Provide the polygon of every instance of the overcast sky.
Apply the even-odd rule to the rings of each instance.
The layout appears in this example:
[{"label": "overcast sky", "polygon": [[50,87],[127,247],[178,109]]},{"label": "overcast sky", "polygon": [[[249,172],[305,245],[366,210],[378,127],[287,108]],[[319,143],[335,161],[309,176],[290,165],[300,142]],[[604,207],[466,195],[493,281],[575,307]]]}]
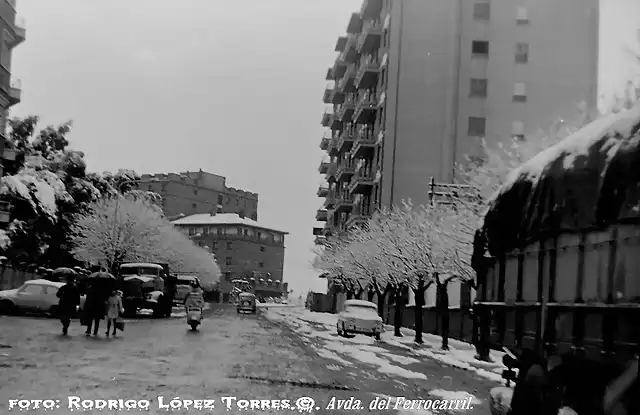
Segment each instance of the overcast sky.
[{"label": "overcast sky", "polygon": [[[325,286],[310,267],[315,212],[322,202],[315,194],[322,178],[316,169],[322,156],[318,146],[323,130],[320,124],[325,71],[335,59],[334,46],[338,36],[344,33],[350,13],[358,10],[362,0],[179,0],[18,0],[18,14],[26,19],[27,41],[14,50],[12,73],[22,80],[22,103],[12,109],[12,116],[40,115],[44,124],[56,124],[71,119],[75,123],[70,138],[72,146],[87,153],[90,171],[132,169],[140,173],[172,172],[201,169],[227,177],[227,185],[259,193],[259,221],[291,232],[286,241],[285,279],[297,291]],[[618,25],[603,24],[603,41],[610,41],[639,27],[628,20],[640,17],[640,0],[604,0],[603,15]],[[620,69],[619,48],[608,48],[609,65]],[[625,13],[619,5],[636,5],[639,13]]]}]

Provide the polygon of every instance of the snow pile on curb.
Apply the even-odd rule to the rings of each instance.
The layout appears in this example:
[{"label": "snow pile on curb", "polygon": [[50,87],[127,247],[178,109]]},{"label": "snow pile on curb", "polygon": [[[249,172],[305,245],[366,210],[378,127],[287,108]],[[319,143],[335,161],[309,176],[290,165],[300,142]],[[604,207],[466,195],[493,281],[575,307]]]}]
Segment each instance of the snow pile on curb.
[{"label": "snow pile on curb", "polygon": [[[484,362],[475,358],[476,352],[473,345],[454,339],[449,340],[450,351],[440,351],[441,337],[432,334],[424,333],[423,338],[424,344],[418,348],[414,341],[415,331],[402,327],[401,332],[404,337],[398,338],[393,336],[393,327],[385,326],[386,331],[382,333],[381,340],[387,344],[404,349],[419,356],[424,356],[444,364],[465,370],[472,371],[485,378],[497,382],[502,382],[501,372],[507,368],[502,365],[503,352],[491,351],[492,362]],[[388,369],[385,365],[390,363],[381,364],[382,359],[376,356],[372,357],[372,350],[362,346],[375,344],[375,340],[369,337],[359,336],[343,339],[341,341],[360,346],[355,348],[345,348],[343,344],[335,341],[334,333],[338,317],[334,314],[311,312],[309,310],[295,307],[264,310],[264,316],[273,321],[278,321],[286,324],[296,332],[307,337],[320,338],[329,342],[325,347],[351,356],[361,361],[378,366],[381,373]],[[413,379],[417,378],[402,371],[410,372],[398,367],[397,375]],[[326,331],[320,331],[313,328],[314,325],[323,327]],[[380,355],[383,350],[379,350],[375,352]],[[392,359],[388,353],[385,357]]]}]

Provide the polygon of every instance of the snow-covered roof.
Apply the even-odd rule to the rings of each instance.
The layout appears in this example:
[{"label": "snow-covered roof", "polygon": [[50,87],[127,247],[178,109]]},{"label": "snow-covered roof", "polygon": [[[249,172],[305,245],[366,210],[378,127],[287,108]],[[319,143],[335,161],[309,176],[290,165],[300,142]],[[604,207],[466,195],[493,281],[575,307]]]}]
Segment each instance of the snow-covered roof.
[{"label": "snow-covered roof", "polygon": [[506,182],[489,202],[488,210],[484,218],[483,231],[490,254],[494,256],[506,253],[537,240],[545,235],[568,231],[584,230],[632,219],[640,220],[640,171],[638,164],[640,157],[640,104],[631,109],[599,119],[534,157],[510,174]]},{"label": "snow-covered roof", "polygon": [[263,225],[247,217],[241,218],[238,214],[232,213],[221,213],[213,215],[206,213],[204,214],[195,214],[173,221],[172,223],[177,226],[196,226],[219,225],[243,225],[277,232],[285,234],[289,234],[287,232]]},{"label": "snow-covered roof", "polygon": [[134,267],[144,267],[151,268],[162,269],[164,268],[160,265],[153,263],[125,263],[120,266],[121,268]]},{"label": "snow-covered roof", "polygon": [[358,306],[363,307],[376,308],[377,310],[377,306],[375,303],[364,300],[361,300],[354,299],[350,300],[346,300],[344,303],[345,306]]}]

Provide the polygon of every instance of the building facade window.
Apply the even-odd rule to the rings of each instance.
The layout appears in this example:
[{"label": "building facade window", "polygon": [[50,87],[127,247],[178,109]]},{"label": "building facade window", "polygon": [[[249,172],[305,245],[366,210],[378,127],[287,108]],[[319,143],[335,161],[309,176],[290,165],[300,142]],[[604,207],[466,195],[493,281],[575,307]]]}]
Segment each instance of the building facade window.
[{"label": "building facade window", "polygon": [[231,250],[233,247],[232,242],[227,242],[226,247],[227,245],[227,250]]},{"label": "building facade window", "polygon": [[212,251],[217,249],[218,245],[219,244],[215,241],[212,241],[211,243],[211,247]]},{"label": "building facade window", "polygon": [[260,268],[264,268],[264,263],[262,262],[260,262],[259,265]]},{"label": "building facade window", "polygon": [[479,2],[474,4],[474,19],[477,20],[490,20],[490,3],[488,2]]},{"label": "building facade window", "polygon": [[487,79],[473,79],[473,77],[470,81],[470,90],[469,97],[487,97]]},{"label": "building facade window", "polygon": [[226,265],[232,265],[232,257],[226,257],[225,262]]},{"label": "building facade window", "polygon": [[256,214],[255,212],[251,214],[251,219],[255,221],[257,221],[257,212]]},{"label": "building facade window", "polygon": [[489,53],[489,42],[487,41],[481,41],[477,40],[472,42],[472,55],[475,57],[488,57]]},{"label": "building facade window", "polygon": [[231,282],[232,278],[232,273],[230,272],[224,272],[225,279],[227,282]]},{"label": "building facade window", "polygon": [[529,23],[529,19],[528,10],[526,7],[518,7],[516,11],[516,23],[519,25],[525,25]]},{"label": "building facade window", "polygon": [[484,137],[486,130],[486,118],[482,117],[469,117],[468,122],[468,136],[479,137]]},{"label": "building facade window", "polygon": [[525,136],[524,131],[524,122],[519,120],[513,122],[512,127],[512,137],[516,139],[524,139]]},{"label": "building facade window", "polygon": [[514,102],[526,102],[527,100],[526,85],[524,82],[518,82],[514,84],[513,99]]},{"label": "building facade window", "polygon": [[261,252],[265,252],[265,247],[263,246],[261,246],[260,249]]},{"label": "building facade window", "polygon": [[515,47],[515,62],[518,63],[528,63],[529,55],[529,44],[527,43],[517,43]]},{"label": "building facade window", "polygon": [[217,206],[216,212],[219,213],[223,213],[223,207],[221,206]]},{"label": "building facade window", "polygon": [[193,192],[194,195],[198,195],[198,189],[194,189]]},{"label": "building facade window", "polygon": [[192,206],[193,209],[196,209],[197,208],[197,204],[195,203],[193,203]]},{"label": "building facade window", "polygon": [[223,195],[218,195],[217,198],[217,203],[218,205],[222,205],[223,203]]}]

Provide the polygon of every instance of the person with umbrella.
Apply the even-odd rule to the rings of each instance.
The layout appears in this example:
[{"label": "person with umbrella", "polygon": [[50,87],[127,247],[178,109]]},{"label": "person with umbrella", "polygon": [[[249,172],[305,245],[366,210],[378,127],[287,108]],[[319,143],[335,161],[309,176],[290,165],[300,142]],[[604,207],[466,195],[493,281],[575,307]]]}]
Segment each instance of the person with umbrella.
[{"label": "person with umbrella", "polygon": [[113,289],[115,279],[111,274],[104,272],[95,272],[89,276],[89,286],[85,303],[85,307],[86,317],[85,322],[87,327],[85,335],[90,336],[93,327],[93,335],[97,336],[101,319],[104,319],[106,314],[107,300]]},{"label": "person with umbrella", "polygon": [[68,330],[70,325],[71,319],[75,314],[77,306],[80,304],[80,294],[78,288],[75,283],[75,279],[73,275],[66,275],[66,279],[67,283],[60,288],[56,294],[59,299],[58,310],[60,320],[62,324],[62,333],[64,336],[68,335]]}]

